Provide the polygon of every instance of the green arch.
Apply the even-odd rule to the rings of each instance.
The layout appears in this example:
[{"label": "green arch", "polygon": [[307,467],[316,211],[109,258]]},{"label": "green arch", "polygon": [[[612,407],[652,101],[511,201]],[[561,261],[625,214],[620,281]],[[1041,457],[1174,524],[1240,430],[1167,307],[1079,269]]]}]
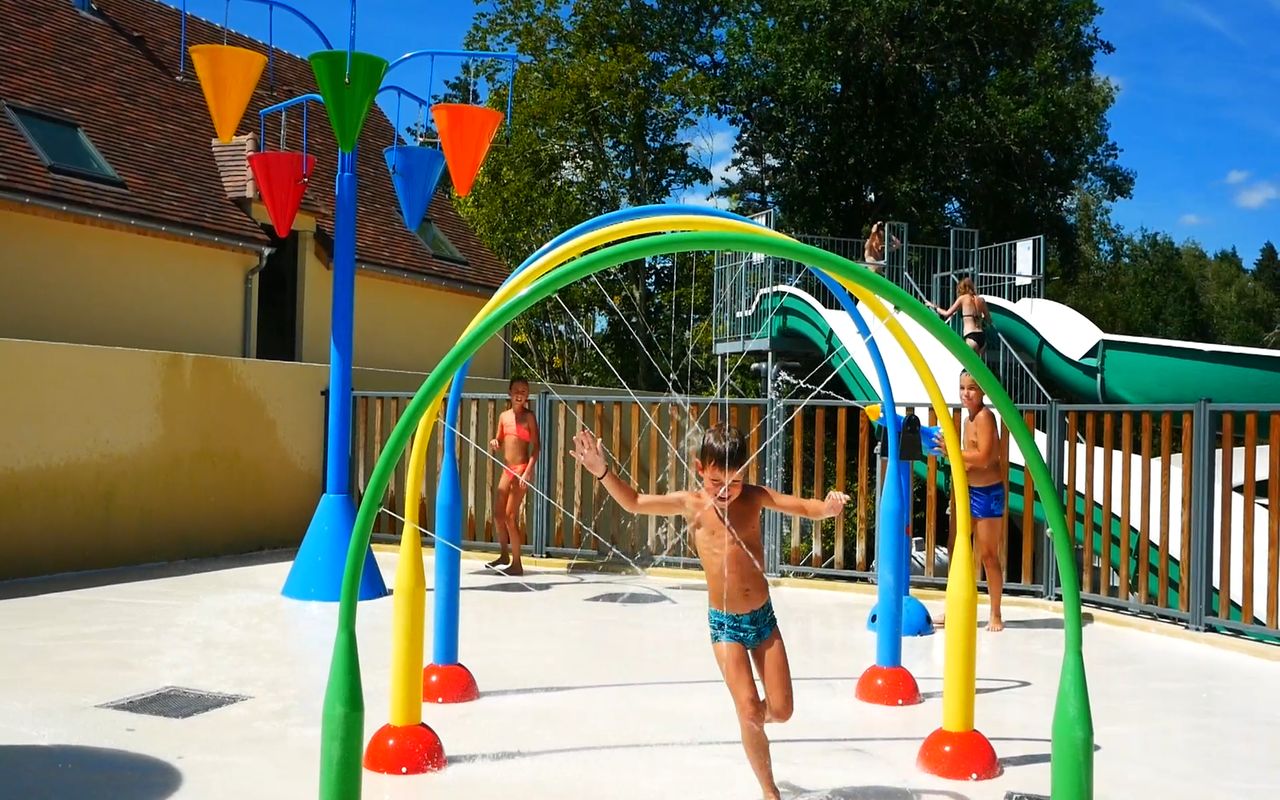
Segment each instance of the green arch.
[{"label": "green arch", "polygon": [[1014,404],[993,373],[944,322],[898,286],[847,259],[802,243],[765,234],[713,232],[683,232],[654,235],[606,247],[556,267],[476,323],[443,358],[420,387],[391,433],[369,479],[352,532],[344,574],[333,655],[324,706],[321,743],[321,797],[325,800],[347,800],[360,797],[364,718],[355,629],[358,587],[373,523],[396,465],[427,406],[445,393],[453,375],[470,356],[522,312],[571,283],[618,264],[670,253],[714,250],[761,253],[802,263],[858,284],[902,310],[945,346],[975,378],[1000,414],[1025,457],[1044,508],[1060,574],[1064,617],[1064,653],[1052,727],[1051,762],[1051,792],[1055,800],[1092,800],[1093,730],[1082,653],[1082,612],[1079,581],[1060,492]]}]

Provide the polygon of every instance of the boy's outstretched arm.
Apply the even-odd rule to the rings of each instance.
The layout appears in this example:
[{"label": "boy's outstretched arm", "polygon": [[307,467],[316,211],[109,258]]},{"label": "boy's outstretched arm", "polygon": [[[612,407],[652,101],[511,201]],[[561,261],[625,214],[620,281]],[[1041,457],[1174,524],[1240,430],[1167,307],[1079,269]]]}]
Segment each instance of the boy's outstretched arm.
[{"label": "boy's outstretched arm", "polygon": [[572,437],[574,446],[570,453],[588,473],[598,480],[620,506],[629,513],[665,516],[683,513],[687,507],[690,493],[682,491],[663,494],[641,494],[635,488],[615,474],[609,467],[603,443],[589,431],[585,430]]},{"label": "boy's outstretched arm", "polygon": [[833,491],[828,493],[824,499],[807,499],[778,492],[768,487],[760,487],[764,494],[763,506],[788,515],[800,516],[812,519],[823,519],[839,515],[849,500],[848,494]]}]

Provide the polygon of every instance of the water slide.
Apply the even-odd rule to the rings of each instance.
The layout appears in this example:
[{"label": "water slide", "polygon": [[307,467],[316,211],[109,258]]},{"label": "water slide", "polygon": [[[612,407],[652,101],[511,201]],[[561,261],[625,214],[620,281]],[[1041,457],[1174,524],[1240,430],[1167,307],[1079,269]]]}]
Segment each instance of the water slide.
[{"label": "water slide", "polygon": [[[1018,305],[987,297],[999,331],[1023,343],[1038,341],[1043,364],[1054,378],[1083,389],[1091,379],[1095,387],[1109,383],[1112,392],[1143,392],[1127,402],[1190,402],[1197,398],[1174,394],[1164,373],[1190,372],[1192,365],[1178,358],[1181,352],[1207,363],[1215,363],[1209,353],[1231,352],[1242,357],[1225,359],[1214,385],[1214,401],[1257,402],[1265,380],[1276,381],[1280,360],[1266,351],[1213,347],[1191,343],[1103,336],[1088,320],[1067,307],[1048,301],[1020,301]],[[851,319],[841,310],[828,309],[809,294],[787,285],[759,292],[755,303],[775,311],[769,318],[770,337],[801,342],[825,355],[857,402],[879,403],[870,356]],[[1112,517],[1104,527],[1100,508],[1094,508],[1094,553],[1106,553],[1113,568],[1120,568],[1120,535],[1130,538],[1130,574],[1136,574],[1141,506],[1141,455],[1130,455],[1130,525],[1122,527],[1118,516],[1121,505],[1123,452],[1111,453]],[[900,412],[912,405],[925,418],[929,405],[924,387],[901,349],[878,320],[867,314],[865,320],[879,344]],[[1231,583],[1232,617],[1238,619],[1243,592],[1243,533],[1245,513],[1253,514],[1253,553],[1267,553],[1268,516],[1264,498],[1246,511],[1241,491],[1232,492]],[[1182,474],[1180,453],[1165,463],[1156,457],[1150,467],[1152,485],[1159,486],[1167,469],[1170,489],[1168,533],[1170,560],[1169,605],[1177,608],[1181,589]],[[896,318],[920,349],[950,403],[958,403],[959,362],[907,315],[897,312]],[[1161,507],[1158,491],[1149,498],[1149,593],[1157,597]],[[1014,446],[1010,453],[1010,496],[1010,516],[1021,518],[1025,460]],[[1083,524],[1086,444],[1076,443],[1076,540],[1081,543],[1087,530]],[[1090,351],[1104,354],[1123,353],[1132,371],[1140,353],[1148,353],[1149,363],[1136,374],[1110,373],[1109,354],[1090,362]],[[1094,447],[1093,498],[1100,499],[1104,492],[1104,448]],[[1254,581],[1254,614],[1266,608],[1266,580]],[[1214,534],[1214,607],[1218,597],[1220,537]],[[1257,453],[1258,480],[1265,480],[1269,458],[1266,446]],[[1221,497],[1221,456],[1215,458],[1214,498]],[[1047,453],[1047,435],[1038,429],[1033,433],[1042,453]],[[1203,378],[1184,385],[1189,389],[1210,385]],[[1037,522],[1045,522],[1038,502],[1032,509]],[[1220,530],[1221,510],[1215,509],[1214,531]],[[1276,359],[1267,374],[1264,358]],[[1230,374],[1249,384],[1230,383]],[[924,477],[924,466],[917,463],[917,474]],[[1099,529],[1109,529],[1105,542]],[[1238,464],[1231,474],[1243,474]],[[1112,393],[1106,402],[1119,402]]]},{"label": "water slide", "polygon": [[1076,402],[1128,404],[1168,404],[1193,403],[1205,397],[1215,403],[1270,403],[1280,396],[1280,351],[1209,344],[1186,341],[1105,334],[1085,316],[1066,305],[1045,299],[1023,299],[1013,303],[993,297],[986,297],[997,330],[1026,360],[1037,375],[1053,384],[1064,396]]}]

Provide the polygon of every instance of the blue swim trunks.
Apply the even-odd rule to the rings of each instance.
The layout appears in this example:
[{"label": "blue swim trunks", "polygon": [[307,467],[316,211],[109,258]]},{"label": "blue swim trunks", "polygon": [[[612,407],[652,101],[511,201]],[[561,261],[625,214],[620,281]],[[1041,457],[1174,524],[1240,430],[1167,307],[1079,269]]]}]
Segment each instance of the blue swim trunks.
[{"label": "blue swim trunks", "polygon": [[731,642],[740,644],[749,650],[756,649],[770,636],[777,626],[777,621],[770,600],[766,600],[765,604],[753,611],[743,614],[736,614],[709,607],[708,618],[712,643]]},{"label": "blue swim trunks", "polygon": [[1005,494],[1003,484],[999,483],[987,486],[970,486],[971,517],[975,519],[996,518],[1002,517],[1005,509]]}]

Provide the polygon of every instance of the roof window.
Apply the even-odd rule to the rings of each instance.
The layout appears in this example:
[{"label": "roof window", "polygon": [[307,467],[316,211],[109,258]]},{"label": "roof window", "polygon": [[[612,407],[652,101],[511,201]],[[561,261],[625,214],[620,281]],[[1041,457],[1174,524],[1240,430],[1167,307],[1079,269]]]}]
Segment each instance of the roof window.
[{"label": "roof window", "polygon": [[435,257],[460,264],[468,264],[466,257],[458,250],[433,221],[428,218],[423,223],[416,233]]},{"label": "roof window", "polygon": [[6,104],[6,109],[10,117],[51,172],[110,184],[123,185],[123,181],[101,154],[78,124],[52,115]]}]

